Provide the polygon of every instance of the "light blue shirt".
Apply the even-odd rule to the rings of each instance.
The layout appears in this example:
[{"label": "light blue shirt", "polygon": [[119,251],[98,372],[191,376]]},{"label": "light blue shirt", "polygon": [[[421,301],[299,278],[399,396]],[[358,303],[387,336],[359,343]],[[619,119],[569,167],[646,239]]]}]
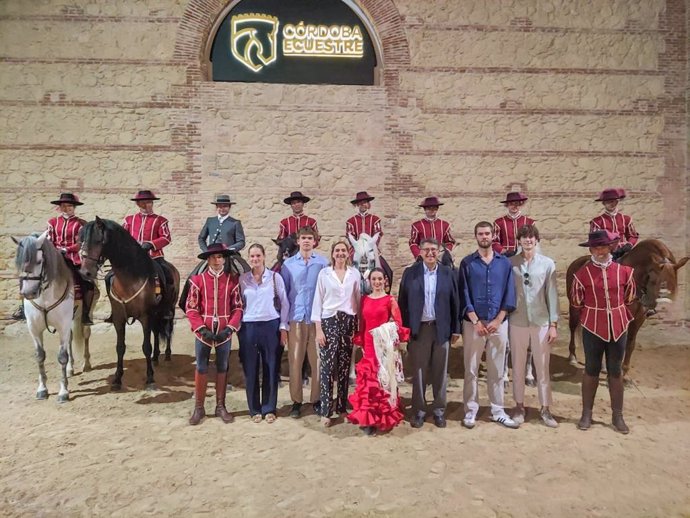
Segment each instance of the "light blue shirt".
[{"label": "light blue shirt", "polygon": [[285,260],[280,272],[285,284],[290,306],[289,321],[304,322],[311,324],[311,316],[313,303],[319,272],[328,265],[327,259],[313,252],[306,263],[300,252]]},{"label": "light blue shirt", "polygon": [[423,322],[433,321],[436,319],[435,310],[435,303],[438,266],[433,270],[429,270],[426,264],[424,262],[424,294],[425,300],[421,320]]}]

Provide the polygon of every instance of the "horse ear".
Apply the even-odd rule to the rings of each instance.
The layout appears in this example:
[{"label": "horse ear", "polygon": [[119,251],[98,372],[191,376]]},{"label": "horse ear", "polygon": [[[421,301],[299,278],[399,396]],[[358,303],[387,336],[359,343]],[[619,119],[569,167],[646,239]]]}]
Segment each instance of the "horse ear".
[{"label": "horse ear", "polygon": [[676,271],[682,267],[687,263],[690,258],[690,257],[684,257],[675,263],[674,268]]},{"label": "horse ear", "polygon": [[48,230],[46,230],[36,238],[36,249],[41,248],[48,235]]},{"label": "horse ear", "polygon": [[380,235],[380,232],[376,232],[372,237],[373,242],[376,243],[378,242],[378,239]]},{"label": "horse ear", "polygon": [[18,245],[20,244],[20,240],[19,240],[15,237],[14,236],[10,236],[13,242]]},{"label": "horse ear", "polygon": [[275,243],[273,244],[279,245],[280,243],[280,241],[278,239],[274,238],[270,239]]},{"label": "horse ear", "polygon": [[355,246],[357,242],[353,237],[351,234],[347,234],[347,237],[351,245],[352,246],[354,247]]}]

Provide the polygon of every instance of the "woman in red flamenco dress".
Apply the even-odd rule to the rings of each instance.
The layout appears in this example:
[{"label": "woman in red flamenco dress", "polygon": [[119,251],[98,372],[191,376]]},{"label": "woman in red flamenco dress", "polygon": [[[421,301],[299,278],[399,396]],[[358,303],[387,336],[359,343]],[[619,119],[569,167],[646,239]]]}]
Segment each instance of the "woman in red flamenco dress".
[{"label": "woman in red flamenco dress", "polygon": [[398,341],[408,341],[410,330],[402,326],[400,310],[394,297],[385,293],[384,288],[385,283],[383,270],[376,268],[370,274],[369,278],[373,291],[362,299],[359,331],[352,343],[363,347],[363,357],[356,366],[356,389],[348,398],[354,410],[346,417],[351,423],[359,425],[365,435],[374,435],[378,431],[384,432],[392,429],[403,420],[402,405],[397,392],[397,384],[393,384],[395,395],[383,388],[379,379],[379,366],[372,330],[391,321],[397,325]]}]

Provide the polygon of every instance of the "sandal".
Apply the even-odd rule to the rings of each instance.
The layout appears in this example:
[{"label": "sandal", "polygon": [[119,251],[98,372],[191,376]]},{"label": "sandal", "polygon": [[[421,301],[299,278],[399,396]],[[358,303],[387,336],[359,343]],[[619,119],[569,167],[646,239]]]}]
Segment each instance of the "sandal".
[{"label": "sandal", "polygon": [[262,418],[261,414],[257,414],[251,417],[251,421],[255,423],[259,423],[261,422],[263,418]]},{"label": "sandal", "polygon": [[266,422],[269,424],[271,424],[275,422],[277,418],[275,414],[271,413],[268,413],[265,417]]}]

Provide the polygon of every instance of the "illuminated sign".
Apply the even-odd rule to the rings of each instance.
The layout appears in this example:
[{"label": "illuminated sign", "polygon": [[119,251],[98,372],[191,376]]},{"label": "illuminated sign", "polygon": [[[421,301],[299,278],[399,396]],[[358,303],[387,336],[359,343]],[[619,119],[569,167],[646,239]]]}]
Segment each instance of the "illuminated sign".
[{"label": "illuminated sign", "polygon": [[244,0],[234,6],[221,23],[215,36],[211,53],[213,80],[218,81],[271,82],[290,83],[373,84],[376,59],[372,41],[363,22],[353,10],[341,0]]}]

